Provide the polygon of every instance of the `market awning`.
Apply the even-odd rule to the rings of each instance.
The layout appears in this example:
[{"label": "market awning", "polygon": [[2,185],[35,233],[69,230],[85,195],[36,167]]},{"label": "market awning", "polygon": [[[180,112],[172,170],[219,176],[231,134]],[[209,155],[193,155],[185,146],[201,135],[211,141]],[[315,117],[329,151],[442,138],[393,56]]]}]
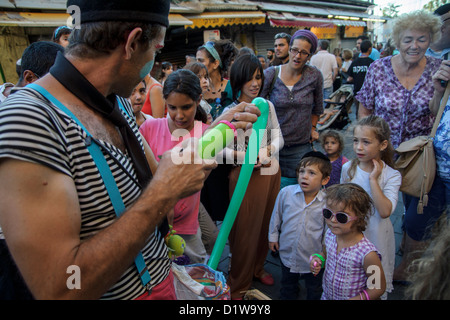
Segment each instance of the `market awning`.
[{"label": "market awning", "polygon": [[262,12],[258,11],[227,11],[225,12],[206,12],[199,15],[195,15],[185,16],[192,21],[192,25],[185,25],[185,28],[208,28],[213,27],[233,25],[248,24],[265,24],[266,15]]},{"label": "market awning", "polygon": [[[0,12],[0,25],[5,26],[37,27],[55,27],[68,24],[68,20],[70,16],[68,13],[42,13],[20,12],[6,12],[2,11],[4,12]],[[170,26],[183,26],[192,24],[192,21],[179,14],[169,14],[169,22]]]},{"label": "market awning", "polygon": [[332,28],[336,26],[366,26],[366,23],[364,21],[344,20],[337,19],[317,18],[313,18],[302,16],[297,16],[290,13],[283,13],[281,14],[272,12],[268,14],[268,18],[270,22],[271,26],[278,27],[290,27],[295,28],[304,27],[309,28],[313,27],[318,28]]}]

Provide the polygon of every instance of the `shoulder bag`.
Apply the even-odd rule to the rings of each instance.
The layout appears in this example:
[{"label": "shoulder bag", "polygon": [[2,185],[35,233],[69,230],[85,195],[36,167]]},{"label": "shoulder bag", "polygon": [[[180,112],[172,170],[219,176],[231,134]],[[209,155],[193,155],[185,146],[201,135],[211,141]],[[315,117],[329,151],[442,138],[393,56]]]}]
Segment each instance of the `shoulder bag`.
[{"label": "shoulder bag", "polygon": [[401,192],[419,198],[417,213],[422,215],[424,206],[428,205],[428,194],[433,184],[436,172],[436,163],[433,142],[437,129],[448,99],[450,90],[448,83],[445,92],[441,102],[440,107],[431,132],[429,136],[419,136],[401,143],[395,151],[399,156],[395,162],[396,169],[399,170],[402,176],[402,183],[400,189]]}]

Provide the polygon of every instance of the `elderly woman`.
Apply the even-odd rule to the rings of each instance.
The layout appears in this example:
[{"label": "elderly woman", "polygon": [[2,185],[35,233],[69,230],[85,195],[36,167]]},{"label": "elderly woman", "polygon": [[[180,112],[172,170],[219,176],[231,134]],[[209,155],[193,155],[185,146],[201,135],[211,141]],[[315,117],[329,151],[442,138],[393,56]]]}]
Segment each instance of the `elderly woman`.
[{"label": "elderly woman", "polygon": [[[403,142],[421,135],[428,135],[432,128],[435,117],[430,113],[429,104],[434,92],[432,77],[438,69],[441,63],[440,59],[433,58],[425,55],[427,48],[440,37],[440,30],[441,22],[439,17],[424,11],[415,11],[401,16],[394,21],[392,38],[399,51],[397,55],[384,57],[372,63],[367,73],[363,86],[355,97],[360,103],[360,118],[372,113],[385,119],[390,126],[392,143],[395,149]],[[424,214],[417,214],[417,207],[418,199],[404,194],[405,216],[404,224],[405,236],[403,260],[394,273],[394,280],[406,280],[405,271],[413,257],[410,253],[419,250],[429,236],[427,232],[442,212],[440,202],[442,198],[441,191],[434,189],[430,190],[428,205],[424,209]]]},{"label": "elderly woman", "polygon": [[296,174],[296,166],[304,154],[312,150],[311,142],[318,139],[318,134],[316,130],[316,125],[319,117],[323,112],[323,78],[320,70],[307,64],[311,57],[316,51],[318,44],[318,39],[313,33],[307,30],[298,30],[291,38],[289,53],[289,62],[283,65],[269,68],[264,71],[265,82],[260,96],[268,99],[274,104],[284,140],[284,146],[279,155],[279,161],[281,169],[281,187],[297,183]]}]

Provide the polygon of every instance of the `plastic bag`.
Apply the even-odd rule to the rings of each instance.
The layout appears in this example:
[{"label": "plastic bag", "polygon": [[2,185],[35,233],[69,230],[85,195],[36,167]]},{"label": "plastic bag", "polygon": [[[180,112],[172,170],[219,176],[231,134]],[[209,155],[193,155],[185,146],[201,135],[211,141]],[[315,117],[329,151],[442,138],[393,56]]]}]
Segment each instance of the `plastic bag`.
[{"label": "plastic bag", "polygon": [[207,265],[203,264],[179,265],[172,263],[172,270],[175,276],[174,279],[174,284],[177,295],[177,299],[182,300],[230,300],[230,289],[222,272],[214,270]]}]

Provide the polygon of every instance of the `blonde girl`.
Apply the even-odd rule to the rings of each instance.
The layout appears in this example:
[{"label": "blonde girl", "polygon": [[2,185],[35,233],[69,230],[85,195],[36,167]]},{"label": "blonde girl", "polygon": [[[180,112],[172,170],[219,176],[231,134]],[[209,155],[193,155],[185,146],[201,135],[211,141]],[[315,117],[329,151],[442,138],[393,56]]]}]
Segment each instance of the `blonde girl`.
[{"label": "blonde girl", "polygon": [[[393,156],[394,150],[390,141],[390,129],[388,124],[380,117],[372,115],[359,120],[353,131],[353,148],[357,157],[343,166],[341,176],[341,183],[352,182],[359,185],[369,194],[373,201],[374,205],[374,212],[371,216],[364,234],[376,247],[379,251],[382,257],[383,268],[386,276],[387,292],[391,292],[393,288],[392,280],[395,263],[395,241],[393,227],[389,217],[396,208],[401,180],[401,176],[399,172],[392,168],[393,164]],[[387,298],[387,293],[382,298]]]}]

